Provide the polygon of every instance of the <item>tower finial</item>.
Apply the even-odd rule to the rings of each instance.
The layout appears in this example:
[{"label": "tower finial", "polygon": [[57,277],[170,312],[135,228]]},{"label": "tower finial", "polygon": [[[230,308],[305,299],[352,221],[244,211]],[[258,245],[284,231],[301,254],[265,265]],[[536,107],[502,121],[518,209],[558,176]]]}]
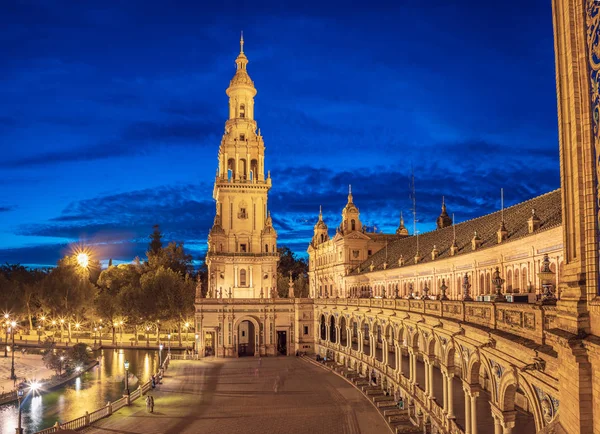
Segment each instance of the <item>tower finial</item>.
[{"label": "tower finial", "polygon": [[320,222],[322,219],[322,207],[320,204],[319,217]]},{"label": "tower finial", "polygon": [[351,184],[349,184],[349,190],[348,199],[348,203],[352,203],[353,199],[352,195]]},{"label": "tower finial", "polygon": [[240,53],[243,54],[243,48],[244,42],[243,35],[243,31],[241,31],[240,46]]}]

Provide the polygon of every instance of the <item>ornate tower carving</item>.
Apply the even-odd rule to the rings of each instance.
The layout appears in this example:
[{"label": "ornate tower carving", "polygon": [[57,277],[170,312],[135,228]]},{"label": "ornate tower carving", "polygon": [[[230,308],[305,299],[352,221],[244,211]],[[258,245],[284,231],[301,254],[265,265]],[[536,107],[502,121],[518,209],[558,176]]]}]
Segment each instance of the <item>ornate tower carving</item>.
[{"label": "ornate tower carving", "polygon": [[214,297],[231,293],[232,298],[249,298],[270,297],[276,285],[277,253],[277,235],[267,208],[268,192],[271,186],[270,174],[265,179],[264,158],[265,145],[254,117],[254,98],[257,92],[247,70],[248,60],[243,50],[244,43],[243,36],[240,41],[240,52],[235,61],[236,71],[226,91],[229,101],[229,118],[225,124],[225,130],[218,153],[218,167],[212,196],[216,202],[216,215],[208,239],[207,263],[208,267],[208,294]]}]

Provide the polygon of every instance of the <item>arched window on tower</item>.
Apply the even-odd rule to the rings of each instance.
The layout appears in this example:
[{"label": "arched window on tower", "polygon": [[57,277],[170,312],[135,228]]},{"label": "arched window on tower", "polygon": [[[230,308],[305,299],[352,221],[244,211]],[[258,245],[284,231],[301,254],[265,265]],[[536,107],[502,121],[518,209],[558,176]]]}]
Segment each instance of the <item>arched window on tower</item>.
[{"label": "arched window on tower", "polygon": [[351,222],[351,231],[355,231],[356,229],[356,223],[354,219],[352,219]]},{"label": "arched window on tower", "polygon": [[321,242],[324,242],[324,234],[321,234]]},{"label": "arched window on tower", "polygon": [[239,162],[240,170],[241,174],[240,178],[243,180],[246,180],[247,168],[247,164],[245,159],[240,159]]},{"label": "arched window on tower", "polygon": [[241,104],[240,107],[239,117],[241,118],[245,118],[245,105],[243,104]]},{"label": "arched window on tower", "polygon": [[234,179],[235,177],[235,160],[232,158],[231,157],[228,161],[227,167],[228,169],[228,180],[230,181]]},{"label": "arched window on tower", "polygon": [[241,269],[240,272],[240,285],[241,287],[245,287],[246,285],[246,271],[245,269]]},{"label": "arched window on tower", "polygon": [[265,252],[268,253],[268,244],[265,244]]}]

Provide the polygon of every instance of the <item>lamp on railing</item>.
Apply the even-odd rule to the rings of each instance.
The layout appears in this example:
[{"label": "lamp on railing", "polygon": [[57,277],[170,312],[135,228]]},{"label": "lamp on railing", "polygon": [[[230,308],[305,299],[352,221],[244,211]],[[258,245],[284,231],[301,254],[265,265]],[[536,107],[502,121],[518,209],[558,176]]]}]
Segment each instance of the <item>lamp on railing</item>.
[{"label": "lamp on railing", "polygon": [[504,284],[505,280],[500,275],[499,267],[496,267],[494,272],[493,277],[491,280],[492,284],[495,286],[496,292],[496,293],[493,300],[495,302],[505,302],[506,300],[505,296],[502,293],[502,285]]},{"label": "lamp on railing", "polygon": [[446,294],[446,290],[449,288],[445,285],[445,279],[442,279],[442,282],[440,287],[441,295],[440,300],[448,300],[448,298]]},{"label": "lamp on railing", "polygon": [[162,351],[164,346],[162,345],[164,344],[159,344],[159,367],[162,366]]},{"label": "lamp on railing", "polygon": [[126,373],[125,376],[126,383],[126,387],[125,391],[126,395],[129,395],[130,393],[128,385],[128,374],[130,365],[128,360],[125,360],[124,365]]},{"label": "lamp on railing", "polygon": [[18,426],[16,429],[16,434],[23,434],[23,430],[21,426],[21,413],[22,415],[21,408],[21,402],[24,395],[24,392],[22,388],[19,388],[17,391],[18,405],[19,409],[18,420]]},{"label": "lamp on railing", "polygon": [[463,287],[463,300],[466,301],[473,301],[473,300],[469,293],[469,288],[470,290],[471,285],[469,281],[468,273],[465,273],[463,280],[462,289]]},{"label": "lamp on railing", "polygon": [[170,343],[171,335],[169,332],[167,336],[168,340],[168,352],[169,356],[171,352],[170,349],[171,351]]},{"label": "lamp on railing", "polygon": [[554,294],[554,290],[552,280],[555,276],[550,267],[550,260],[548,254],[545,254],[541,265],[541,269],[539,273],[537,273],[542,285],[544,291],[541,300],[542,304],[554,304],[557,300]]}]

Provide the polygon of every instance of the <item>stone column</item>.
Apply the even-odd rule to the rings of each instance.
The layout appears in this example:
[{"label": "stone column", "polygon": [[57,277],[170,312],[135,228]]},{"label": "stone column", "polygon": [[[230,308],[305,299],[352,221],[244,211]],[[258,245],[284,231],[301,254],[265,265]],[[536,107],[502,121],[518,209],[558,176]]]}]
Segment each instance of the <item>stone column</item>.
[{"label": "stone column", "polygon": [[384,339],[382,342],[382,361],[384,365],[387,365],[388,363],[388,345],[387,340]]},{"label": "stone column", "polygon": [[252,288],[253,288],[253,267],[251,266],[249,266],[249,287]]},{"label": "stone column", "polygon": [[424,369],[424,379],[425,383],[424,386],[425,396],[429,397],[429,361],[428,359],[424,357],[423,359]]},{"label": "stone column", "polygon": [[412,384],[414,382],[413,379],[413,365],[412,350],[409,346],[408,350],[409,368],[409,374],[408,378],[410,383]]},{"label": "stone column", "polygon": [[477,398],[479,393],[477,392],[471,391],[470,395],[471,409],[471,434],[477,434],[477,410],[476,406]]},{"label": "stone column", "polygon": [[445,371],[441,369],[442,377],[442,382],[443,394],[442,405],[444,413],[448,413],[448,395],[447,397],[448,390],[448,386],[447,375]]},{"label": "stone column", "polygon": [[447,401],[448,399],[447,406],[447,417],[450,419],[456,417],[454,416],[453,401],[453,379],[454,375],[452,373],[448,373],[447,379],[448,383],[447,392]]},{"label": "stone column", "polygon": [[234,287],[238,287],[238,266],[234,266]]},{"label": "stone column", "polygon": [[428,396],[431,400],[432,399],[434,398],[433,389],[433,361],[430,359],[427,366],[428,366],[428,372],[426,372],[428,379],[427,384],[428,382]]},{"label": "stone column", "polygon": [[471,414],[471,407],[470,390],[465,386],[463,389],[464,393],[465,403],[465,434],[471,434],[471,425],[472,421]]},{"label": "stone column", "polygon": [[326,323],[325,325],[326,331],[325,341],[330,342],[330,325]]},{"label": "stone column", "polygon": [[403,374],[402,361],[402,349],[401,345],[397,344],[396,343],[397,359],[397,370],[400,374],[401,375]]},{"label": "stone column", "polygon": [[361,355],[363,352],[363,344],[362,331],[359,330],[357,333],[358,347],[358,351]]},{"label": "stone column", "polygon": [[494,423],[494,434],[503,434],[503,431],[500,419],[495,415],[493,415]]},{"label": "stone column", "polygon": [[352,346],[352,342],[351,329],[348,327],[346,327],[346,338],[347,336],[346,345],[349,350]]},{"label": "stone column", "polygon": [[335,335],[336,341],[337,344],[341,343],[341,333],[340,335],[341,327],[337,325],[335,327],[336,333],[336,337]]}]

